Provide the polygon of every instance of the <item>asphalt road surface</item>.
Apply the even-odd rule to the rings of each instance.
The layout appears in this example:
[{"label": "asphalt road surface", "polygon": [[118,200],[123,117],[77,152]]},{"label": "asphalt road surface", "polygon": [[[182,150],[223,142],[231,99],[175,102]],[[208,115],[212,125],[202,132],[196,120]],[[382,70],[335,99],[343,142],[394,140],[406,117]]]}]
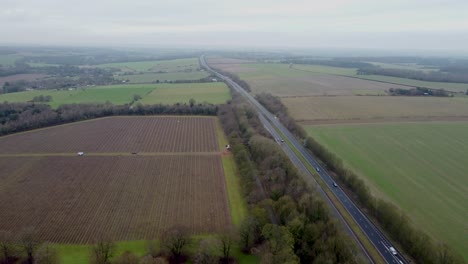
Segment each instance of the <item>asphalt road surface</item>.
[{"label": "asphalt road surface", "polygon": [[[208,66],[203,55],[200,60],[201,65],[224,81],[248,100],[254,106],[258,113],[260,120],[264,126],[275,139],[298,169],[309,178],[308,180],[316,183],[311,173],[303,162],[287,143],[282,141],[289,141],[292,145],[303,157],[309,165],[313,167],[326,184],[329,189],[353,218],[358,225],[387,263],[402,264],[408,263],[398,251],[395,255],[391,253],[390,247],[394,247],[388,239],[384,235],[361,211],[340,187],[334,181],[327,172],[320,164],[316,158],[312,156],[283,125],[279,121],[276,117],[267,110],[252,96],[230,78],[215,71]],[[315,184],[320,192],[331,206],[333,212],[344,224],[346,230],[357,242],[368,259],[370,263],[375,263],[367,253],[364,248],[340,213],[335,207],[325,192],[319,184]]]}]

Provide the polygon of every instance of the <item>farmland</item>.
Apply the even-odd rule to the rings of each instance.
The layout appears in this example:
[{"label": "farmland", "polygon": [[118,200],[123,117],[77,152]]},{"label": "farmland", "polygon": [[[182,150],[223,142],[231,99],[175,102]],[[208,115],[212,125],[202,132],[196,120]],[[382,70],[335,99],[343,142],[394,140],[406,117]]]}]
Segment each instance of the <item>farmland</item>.
[{"label": "farmland", "polygon": [[[121,157],[117,156],[85,157],[41,157],[1,158],[1,167],[13,163],[15,169],[1,172],[3,185],[0,196],[2,216],[0,226],[17,233],[24,227],[35,226],[43,240],[65,243],[91,243],[94,234],[105,234],[119,240],[155,239],[162,230],[170,227],[176,223],[187,227],[194,233],[220,232],[230,225],[229,211],[225,192],[221,161],[217,155],[171,155],[164,156]],[[28,196],[14,195],[19,193],[28,193]],[[211,186],[209,191],[201,191],[207,187]]]},{"label": "farmland", "polygon": [[225,71],[234,73],[250,84],[253,93],[268,92],[280,97],[295,96],[349,95],[374,95],[385,94],[385,91],[391,88],[396,88],[409,89],[407,85],[440,89],[457,92],[466,92],[468,88],[468,84],[456,83],[450,83],[430,82],[401,78],[376,75],[357,75],[357,68],[349,68],[333,67],[317,65],[294,65],[275,63],[259,63],[237,60],[214,58],[208,61],[215,67]]},{"label": "farmland", "polygon": [[37,130],[33,133],[22,133],[4,137],[0,137],[1,154],[36,153],[74,153],[81,151],[96,153],[127,153],[135,151],[142,152],[212,152],[218,150],[216,131],[216,124],[212,118],[170,117],[153,118],[139,117],[116,117],[99,119],[72,124]]},{"label": "farmland", "polygon": [[[348,76],[367,80],[371,80],[375,81],[392,83],[397,84],[431,88],[434,89],[444,89],[449,91],[458,92],[465,92],[468,88],[468,84],[458,83],[436,82],[432,82],[424,81],[402,78],[387,76],[377,75],[357,75],[357,68],[347,68],[333,67],[314,65],[294,65],[293,68],[302,71],[314,73],[333,74]],[[414,69],[410,66],[405,67],[391,64],[393,65],[384,64],[386,67],[383,68],[411,69],[414,70],[431,71],[427,69]]]},{"label": "farmland", "polygon": [[114,104],[127,104],[134,100],[133,96],[136,94],[143,96],[152,91],[155,87],[155,85],[143,84],[138,85],[123,85],[101,86],[81,88],[70,90],[40,90],[3,94],[0,95],[0,101],[17,102],[24,102],[31,101],[35,96],[42,95],[49,95],[52,97],[52,101],[47,103],[53,107],[57,107],[62,104],[79,103],[104,103],[108,101]]},{"label": "farmland", "polygon": [[129,81],[131,83],[153,83],[158,81],[161,82],[167,81],[186,80],[196,80],[204,78],[208,76],[207,72],[201,71],[194,71],[192,72],[174,72],[168,73],[147,73],[139,74],[125,75],[121,75],[115,76],[116,79]]},{"label": "farmland", "polygon": [[263,92],[267,92],[280,97],[297,96],[311,96],[334,95],[353,95],[357,94],[366,95],[373,95],[384,94],[386,89],[395,88],[407,88],[407,87],[391,84],[363,80],[352,78],[321,73],[314,73],[291,68],[286,64],[213,64],[213,66],[225,71],[235,73],[249,84],[254,94]]},{"label": "farmland", "polygon": [[[236,191],[225,183],[223,165],[219,151],[217,119],[209,117],[112,117],[80,122],[0,137],[1,150],[0,159],[0,227],[16,232],[27,226],[36,226],[41,239],[59,243],[89,243],[98,235],[105,235],[117,240],[133,240],[154,239],[166,228],[175,225],[186,225],[194,235],[225,231],[232,223],[227,196],[227,190]],[[85,156],[77,156],[76,151],[85,151]]]},{"label": "farmland", "polygon": [[468,153],[468,122],[430,122],[428,123],[400,123],[384,124],[312,126],[306,127],[309,134],[313,136],[344,160],[345,164],[361,175],[371,188],[372,192],[393,202],[403,209],[417,227],[427,232],[438,240],[444,240],[467,259],[466,246],[468,242],[465,230],[467,230],[468,206],[468,182],[466,177]]},{"label": "farmland", "polygon": [[229,90],[225,83],[219,82],[214,82],[210,83],[198,83],[164,84],[159,84],[155,86],[158,87],[141,100],[141,104],[160,104],[189,103],[189,100],[193,98],[198,103],[206,102],[214,104],[223,104],[231,98]]},{"label": "farmland", "polygon": [[452,119],[464,119],[468,118],[468,101],[466,98],[416,97],[374,96],[338,96],[334,97],[304,97],[282,98],[282,102],[287,106],[292,117],[301,122],[306,123],[334,122],[336,123],[353,121],[354,122],[372,121],[376,122],[385,121],[393,121],[398,120],[402,121],[439,119],[440,120],[445,118]]},{"label": "farmland", "polygon": [[187,83],[165,84],[129,84],[91,87],[68,90],[38,90],[21,92],[4,94],[0,94],[0,102],[8,101],[9,102],[26,102],[30,101],[36,96],[42,95],[46,96],[49,95],[53,98],[48,104],[55,108],[63,104],[80,103],[102,103],[109,102],[118,105],[131,103],[134,99],[134,95],[138,95],[142,97],[141,103],[146,104],[163,104],[188,103],[191,98],[195,99],[198,103],[207,102],[207,103],[216,104],[224,103],[231,98],[229,90],[224,83],[213,83]]},{"label": "farmland", "polygon": [[101,64],[97,67],[110,68],[117,68],[123,71],[148,72],[173,72],[192,71],[197,70],[199,66],[197,58],[190,58],[186,59],[163,60],[157,61],[147,61],[131,62],[117,63]]}]

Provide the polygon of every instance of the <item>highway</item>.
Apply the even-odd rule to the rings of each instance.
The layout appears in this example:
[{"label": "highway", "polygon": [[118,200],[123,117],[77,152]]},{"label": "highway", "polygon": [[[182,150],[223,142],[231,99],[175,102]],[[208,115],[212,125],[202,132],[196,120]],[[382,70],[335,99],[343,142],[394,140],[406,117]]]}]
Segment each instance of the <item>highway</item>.
[{"label": "highway", "polygon": [[[348,212],[356,223],[378,251],[386,263],[403,264],[409,263],[398,251],[395,255],[390,252],[390,247],[394,247],[381,231],[367,218],[343,190],[338,186],[334,186],[334,180],[328,173],[325,168],[321,166],[317,159],[306,150],[302,144],[297,141],[290,131],[283,126],[276,117],[263,107],[256,99],[230,78],[215,71],[209,67],[205,60],[204,55],[200,56],[200,64],[206,69],[211,72],[224,81],[248,100],[254,106],[258,113],[260,120],[269,133],[276,139],[293,163],[306,177],[310,177],[312,182],[316,180],[303,161],[304,160],[310,165],[326,184],[328,188],[342,205]],[[321,185],[315,184],[320,192],[331,206],[333,212],[344,224],[345,228],[356,241],[363,251],[370,263],[375,263],[367,253],[359,240],[326,194]],[[298,156],[286,143],[281,142],[284,136],[285,140],[290,142],[295,149],[303,157],[302,161]]]}]

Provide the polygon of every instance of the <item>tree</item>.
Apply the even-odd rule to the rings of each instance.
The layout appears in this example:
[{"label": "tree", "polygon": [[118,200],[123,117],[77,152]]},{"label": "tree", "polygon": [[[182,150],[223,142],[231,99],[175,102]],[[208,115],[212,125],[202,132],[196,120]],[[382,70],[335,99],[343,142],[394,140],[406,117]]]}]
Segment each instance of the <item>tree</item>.
[{"label": "tree", "polygon": [[55,248],[51,246],[51,244],[46,242],[37,250],[34,256],[34,262],[37,264],[58,264],[59,262],[58,254],[56,249]]},{"label": "tree", "polygon": [[181,259],[183,249],[191,242],[188,230],[184,227],[180,226],[176,226],[171,228],[164,233],[162,237],[162,246],[169,250],[173,257],[177,260]]},{"label": "tree", "polygon": [[194,106],[196,102],[195,99],[191,98],[190,97],[189,102],[190,107],[193,107]]},{"label": "tree", "polygon": [[22,249],[23,249],[27,256],[27,263],[29,264],[33,264],[34,260],[34,254],[39,246],[40,246],[40,241],[38,237],[37,233],[35,229],[31,227],[22,230],[20,234],[20,241]]},{"label": "tree", "polygon": [[101,237],[97,242],[91,249],[90,256],[90,263],[97,264],[105,264],[110,263],[110,258],[113,256],[115,245],[113,241],[107,238],[103,237]]},{"label": "tree", "polygon": [[254,232],[258,223],[254,217],[250,216],[243,220],[243,221],[240,226],[239,233],[240,238],[239,242],[241,247],[244,252],[246,252],[249,250],[250,246],[253,242],[254,238]]},{"label": "tree", "polygon": [[134,94],[133,97],[133,101],[137,101],[143,98],[139,95],[138,94]]},{"label": "tree", "polygon": [[219,262],[219,257],[217,257],[214,253],[213,246],[214,242],[213,240],[208,238],[201,241],[200,241],[198,249],[193,261],[196,264],[218,264]]},{"label": "tree", "polygon": [[262,258],[262,263],[280,264],[283,263],[299,263],[299,259],[294,253],[293,248],[294,240],[291,234],[285,226],[280,226],[272,224],[266,224],[262,230],[262,233],[266,240],[267,240],[263,251]]},{"label": "tree", "polygon": [[12,233],[8,231],[0,230],[0,244],[1,256],[0,260],[3,260],[7,262],[12,256],[13,258],[14,242],[14,237]]},{"label": "tree", "polygon": [[235,233],[233,231],[229,231],[225,233],[218,236],[218,248],[222,255],[221,263],[229,263],[230,256],[230,252],[232,248],[236,241]]}]

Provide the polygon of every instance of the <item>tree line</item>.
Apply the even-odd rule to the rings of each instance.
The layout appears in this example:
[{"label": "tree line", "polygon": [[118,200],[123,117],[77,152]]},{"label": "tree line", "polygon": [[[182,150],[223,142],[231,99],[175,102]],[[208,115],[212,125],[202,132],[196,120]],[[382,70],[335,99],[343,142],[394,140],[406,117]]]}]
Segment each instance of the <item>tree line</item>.
[{"label": "tree line", "polygon": [[11,103],[5,102],[0,104],[0,135],[4,135],[34,129],[49,126],[106,116],[129,115],[158,115],[162,114],[167,115],[216,115],[218,110],[218,106],[209,104],[197,104],[193,102],[190,104],[185,104],[163,105],[159,104],[153,105],[143,105],[139,103],[135,105],[114,105],[110,103],[100,104],[67,104],[59,106],[57,109],[53,109],[49,106],[44,104],[26,103]]},{"label": "tree line", "polygon": [[443,89],[434,89],[419,87],[410,89],[395,88],[391,88],[388,90],[388,94],[395,96],[429,96],[446,97],[453,96],[453,93],[448,92]]},{"label": "tree line", "polygon": [[[419,263],[438,264],[459,264],[464,263],[462,258],[444,243],[438,242],[431,238],[424,232],[416,228],[410,221],[407,215],[400,209],[391,203],[372,195],[363,180],[343,164],[343,161],[332,152],[318,142],[313,138],[305,134],[295,132],[295,136],[305,141],[305,147],[324,163],[329,171],[331,171],[336,181],[341,183],[351,192],[354,199],[391,237],[399,243],[406,253],[407,253]],[[285,117],[279,121],[292,123],[291,127],[300,126],[293,120],[287,116],[287,109],[278,98],[268,94],[260,94],[258,97],[260,102],[276,116]]]},{"label": "tree line", "polygon": [[[195,239],[191,234],[189,229],[183,226],[172,226],[162,232],[158,239],[146,241],[146,245],[143,256],[139,256],[129,251],[125,251],[118,254],[116,242],[109,236],[101,234],[96,234],[94,241],[89,247],[88,258],[88,263],[95,264],[156,264],[185,263],[189,261],[196,264],[224,264],[233,263],[233,248],[235,245],[235,234],[228,231],[225,233],[215,235],[199,240]],[[40,236],[37,230],[32,227],[28,227],[16,233],[0,230],[0,263],[5,264],[21,263],[30,264],[56,264],[61,263],[58,250],[55,245],[49,242],[41,240]]]},{"label": "tree line", "polygon": [[379,75],[395,77],[411,79],[420,80],[420,81],[439,82],[464,83],[468,83],[468,75],[466,71],[456,72],[430,71],[425,71],[427,72],[416,70],[401,69],[387,68],[383,68],[379,66],[372,66],[368,67],[363,67],[358,69],[357,72],[358,75]]},{"label": "tree line", "polygon": [[248,215],[243,221],[238,231],[239,245],[246,252],[256,252],[261,258],[261,263],[359,263],[363,262],[357,251],[355,244],[349,239],[331,216],[327,206],[316,191],[308,184],[280,148],[264,129],[254,110],[234,91],[233,99],[230,104],[220,106],[218,115],[223,128],[229,139],[241,179],[243,194],[248,204]]}]

